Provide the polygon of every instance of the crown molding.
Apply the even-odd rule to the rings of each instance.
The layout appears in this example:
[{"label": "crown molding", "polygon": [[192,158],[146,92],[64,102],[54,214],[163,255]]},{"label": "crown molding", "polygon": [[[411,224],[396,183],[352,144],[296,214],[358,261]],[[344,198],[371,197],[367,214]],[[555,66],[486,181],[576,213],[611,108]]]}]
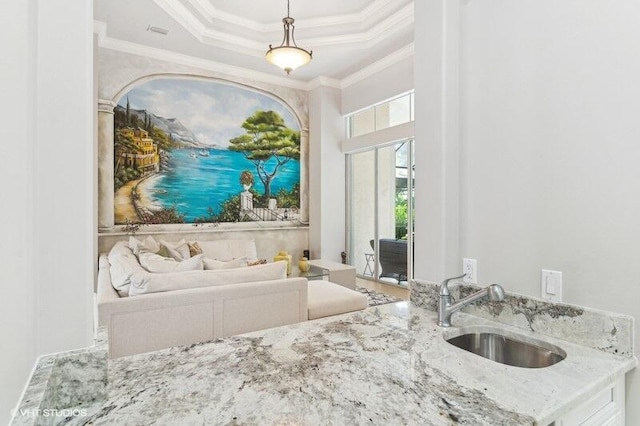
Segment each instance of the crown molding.
[{"label": "crown molding", "polygon": [[323,76],[319,76],[310,81],[306,85],[307,89],[306,90],[310,91],[319,87],[330,87],[338,89],[342,89],[341,81],[339,80]]},{"label": "crown molding", "polygon": [[414,44],[413,42],[385,57],[365,67],[346,77],[340,81],[341,88],[343,89],[359,82],[381,71],[398,63],[398,62],[411,57],[414,55]]},{"label": "crown molding", "polygon": [[[325,17],[305,19],[296,19],[297,24],[309,28],[319,28],[338,25],[354,25],[360,27],[364,27],[372,25],[373,21],[384,18],[389,15],[388,9],[394,5],[394,0],[375,0],[360,12],[348,14],[327,16]],[[268,33],[282,30],[282,25],[278,23],[266,24],[216,9],[209,0],[188,0],[191,5],[207,22],[212,23],[218,20],[243,28],[246,31],[255,31],[263,33]],[[162,7],[160,3],[164,3],[170,0],[155,0],[156,4]]]},{"label": "crown molding", "polygon": [[234,77],[245,78],[260,82],[306,91],[310,90],[310,83],[276,76],[266,73],[235,66],[182,54],[162,49],[150,47],[108,37],[104,37],[98,47],[164,61],[221,73]]},{"label": "crown molding", "polygon": [[360,69],[354,73],[340,80],[324,76],[319,76],[309,81],[302,81],[276,76],[270,74],[183,54],[107,37],[107,24],[100,21],[94,21],[94,33],[98,35],[98,46],[103,48],[165,61],[222,73],[262,82],[305,91],[309,91],[321,86],[326,86],[340,89],[344,89],[365,79],[405,59],[412,57],[414,53],[414,43],[411,43],[389,55],[375,62]]},{"label": "crown molding", "polygon": [[[232,50],[241,48],[243,53],[258,56],[264,54],[270,33],[283,30],[281,24],[267,25],[231,14],[216,10],[207,0],[190,0],[190,4],[211,24],[217,19],[238,27],[245,34],[258,32],[261,37],[257,39],[222,32],[204,24],[187,8],[180,1],[164,0],[154,0],[155,4],[175,19],[198,40],[203,43]],[[306,28],[321,27],[330,27],[343,24],[356,25],[359,29],[368,28],[363,31],[300,39],[298,44],[312,46],[333,46],[349,44],[360,44],[362,48],[367,48],[394,33],[413,23],[414,19],[414,4],[411,2],[398,11],[390,15],[385,7],[393,4],[393,0],[376,0],[361,12],[356,14],[333,16],[299,21],[298,26]],[[379,17],[383,18],[380,22],[374,23]]]},{"label": "crown molding", "polygon": [[302,39],[301,43],[310,46],[326,46],[348,44],[359,44],[361,48],[367,48],[376,44],[388,36],[391,32],[395,32],[414,23],[414,4],[410,3],[402,9],[368,30],[364,32],[324,37]]}]

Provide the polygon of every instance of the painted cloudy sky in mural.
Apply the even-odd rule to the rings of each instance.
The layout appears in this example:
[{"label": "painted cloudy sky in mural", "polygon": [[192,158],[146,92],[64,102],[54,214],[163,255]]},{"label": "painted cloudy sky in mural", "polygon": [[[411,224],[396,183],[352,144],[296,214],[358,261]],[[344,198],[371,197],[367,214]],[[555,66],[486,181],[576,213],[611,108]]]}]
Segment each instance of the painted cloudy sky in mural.
[{"label": "painted cloudy sky in mural", "polygon": [[193,132],[201,143],[208,145],[217,145],[222,148],[227,148],[231,139],[243,134],[244,130],[240,127],[244,120],[258,110],[273,110],[280,114],[289,128],[300,130],[299,124],[291,112],[279,101],[255,91],[238,86],[198,80],[174,79],[160,79],[147,82],[129,91],[127,95],[120,100],[119,105],[125,107],[128,97],[132,109],[152,111],[155,115],[167,118],[177,118],[186,127]]},{"label": "painted cloudy sky in mural", "polygon": [[[283,102],[261,92],[242,86],[225,84],[209,80],[163,78],[142,83],[125,94],[114,111],[114,161],[115,223],[138,222],[154,224],[224,222],[295,219],[299,207],[300,155],[299,123]],[[262,210],[275,198],[277,207],[266,220]],[[239,204],[242,190],[246,196],[251,193],[252,203]],[[250,185],[243,183],[239,178],[244,172],[252,179]],[[256,152],[255,142],[261,147]],[[242,127],[245,122],[249,130]]]}]

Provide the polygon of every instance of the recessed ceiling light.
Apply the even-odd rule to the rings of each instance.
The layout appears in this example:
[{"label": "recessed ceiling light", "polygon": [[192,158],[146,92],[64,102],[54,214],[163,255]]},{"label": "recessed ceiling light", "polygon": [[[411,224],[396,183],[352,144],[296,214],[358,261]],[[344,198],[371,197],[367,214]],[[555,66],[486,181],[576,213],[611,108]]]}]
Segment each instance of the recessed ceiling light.
[{"label": "recessed ceiling light", "polygon": [[163,35],[167,35],[169,32],[169,30],[164,28],[149,25],[147,29],[147,31],[153,32],[156,33]]}]

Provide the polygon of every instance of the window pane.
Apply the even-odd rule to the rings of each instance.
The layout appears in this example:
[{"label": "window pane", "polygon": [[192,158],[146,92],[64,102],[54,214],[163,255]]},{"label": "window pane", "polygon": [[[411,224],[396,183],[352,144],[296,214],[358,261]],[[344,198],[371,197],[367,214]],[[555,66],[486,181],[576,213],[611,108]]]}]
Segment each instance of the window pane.
[{"label": "window pane", "polygon": [[390,127],[390,114],[389,103],[385,103],[375,107],[375,111],[376,111],[375,115],[376,121],[375,126],[375,130],[380,130]]},{"label": "window pane", "polygon": [[375,238],[375,151],[372,150],[351,155],[351,233],[350,256],[351,264],[355,266],[358,274],[367,277],[374,277],[375,263],[374,250],[371,243]]},{"label": "window pane", "polygon": [[379,277],[380,281],[406,286],[408,273],[407,262],[408,258],[407,231],[407,167],[409,143],[401,143],[378,149],[378,225],[379,247],[378,261],[380,269]]},{"label": "window pane", "polygon": [[410,96],[410,100],[411,118],[410,116],[412,122],[413,121],[415,120],[415,98],[414,93],[411,93]]},{"label": "window pane", "polygon": [[372,132],[375,130],[375,112],[373,108],[369,108],[369,109],[362,111],[351,116],[351,121],[350,125],[351,133],[350,137],[355,137],[364,134]]},{"label": "window pane", "polygon": [[406,123],[410,121],[410,112],[411,108],[410,103],[410,97],[411,96],[407,95],[400,98],[393,100],[389,102],[389,127],[398,125]]}]

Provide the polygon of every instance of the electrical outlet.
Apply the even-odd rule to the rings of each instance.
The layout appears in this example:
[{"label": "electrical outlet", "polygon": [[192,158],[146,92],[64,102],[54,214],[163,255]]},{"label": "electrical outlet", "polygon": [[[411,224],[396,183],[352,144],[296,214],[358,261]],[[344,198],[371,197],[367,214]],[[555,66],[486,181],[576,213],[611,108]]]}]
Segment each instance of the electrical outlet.
[{"label": "electrical outlet", "polygon": [[562,272],[558,271],[548,270],[541,270],[541,298],[546,300],[558,302],[562,302]]},{"label": "electrical outlet", "polygon": [[465,283],[476,284],[478,283],[477,276],[477,259],[463,258],[463,271],[465,275],[463,280]]}]

